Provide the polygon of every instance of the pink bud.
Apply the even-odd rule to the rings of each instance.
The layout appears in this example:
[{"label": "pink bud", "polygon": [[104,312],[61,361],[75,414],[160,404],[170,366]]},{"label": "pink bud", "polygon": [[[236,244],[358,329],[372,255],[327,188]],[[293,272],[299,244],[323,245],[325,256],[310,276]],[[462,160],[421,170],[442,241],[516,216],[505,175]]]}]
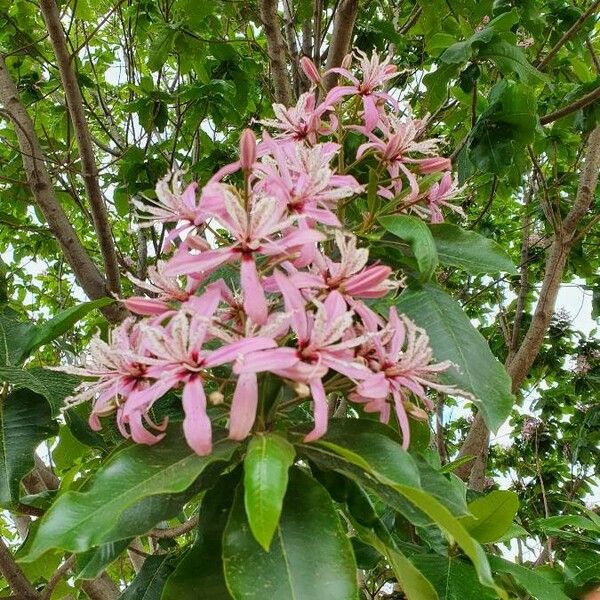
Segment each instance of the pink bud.
[{"label": "pink bud", "polygon": [[169,310],[169,306],[165,303],[157,299],[135,296],[124,300],[125,306],[132,312],[141,315],[159,315]]},{"label": "pink bud", "polygon": [[350,68],[352,61],[353,57],[352,53],[347,53],[341,63],[341,68],[346,70]]},{"label": "pink bud", "polygon": [[240,140],[240,164],[243,171],[248,172],[251,170],[256,158],[256,138],[251,129],[245,129],[242,134]]},{"label": "pink bud", "polygon": [[450,170],[452,167],[450,159],[442,157],[433,157],[424,159],[419,163],[419,169],[420,173],[425,174],[435,173],[436,172]]},{"label": "pink bud", "polygon": [[319,84],[321,80],[320,74],[316,66],[310,58],[305,56],[300,59],[300,64],[303,71],[306,76],[311,82],[315,84]]}]

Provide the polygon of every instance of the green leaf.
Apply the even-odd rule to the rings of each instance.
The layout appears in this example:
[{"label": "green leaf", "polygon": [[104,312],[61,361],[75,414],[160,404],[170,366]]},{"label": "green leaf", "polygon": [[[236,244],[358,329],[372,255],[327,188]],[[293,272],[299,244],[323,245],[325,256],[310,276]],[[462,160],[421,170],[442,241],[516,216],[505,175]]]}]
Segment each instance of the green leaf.
[{"label": "green leaf", "polygon": [[453,557],[448,557],[437,555],[416,554],[410,558],[415,567],[433,586],[439,595],[439,600],[495,600],[497,596],[494,591],[481,585],[478,580],[476,572],[470,564]]},{"label": "green leaf", "polygon": [[106,567],[114,561],[130,544],[132,538],[127,538],[122,540],[101,545],[77,556],[77,563],[78,571],[76,575],[76,579],[95,579],[104,571]]},{"label": "green leaf", "polygon": [[202,501],[199,513],[199,522],[196,541],[178,564],[168,580],[163,591],[162,600],[198,600],[198,590],[202,590],[205,597],[211,600],[232,600],[225,583],[222,559],[222,544],[223,534],[241,475],[241,469],[236,469],[231,473],[220,478],[212,489],[208,490]]},{"label": "green leaf", "polygon": [[37,446],[44,440],[58,432],[58,427],[55,421],[51,420],[50,408],[44,397],[27,390],[15,390],[0,402],[0,504],[5,506],[17,502],[19,498],[19,487],[21,479],[34,468],[34,453]]},{"label": "green leaf", "polygon": [[462,64],[468,61],[471,57],[474,43],[480,44],[488,42],[495,36],[494,31],[488,28],[484,28],[466,40],[454,43],[444,51],[440,57],[441,61],[448,64]]},{"label": "green leaf", "polygon": [[563,592],[562,585],[551,580],[538,573],[533,568],[527,568],[504,559],[498,556],[487,555],[494,573],[507,573],[513,578],[516,584],[525,589],[530,596],[535,600],[568,600],[569,597]]},{"label": "green leaf", "polygon": [[397,547],[393,547],[385,543],[380,539],[369,529],[353,522],[353,525],[362,539],[380,552],[388,561],[407,599],[408,600],[438,600],[439,596],[429,580],[423,574]]},{"label": "green leaf", "polygon": [[80,381],[78,378],[68,374],[38,367],[34,367],[30,369],[24,369],[17,367],[0,367],[0,379],[9,382],[14,389],[27,389],[44,396],[50,405],[52,418],[58,415],[66,397],[70,396]]},{"label": "green leaf", "polygon": [[513,397],[510,391],[510,379],[502,365],[491,352],[485,339],[473,326],[461,307],[436,284],[425,284],[418,288],[408,288],[399,297],[397,304],[398,309],[427,331],[435,358],[439,361],[450,360],[456,365],[441,375],[441,380],[473,395],[476,404],[481,411],[487,425],[492,431],[496,431],[508,416],[513,405]]},{"label": "green leaf", "polygon": [[421,487],[442,502],[455,516],[466,515],[469,511],[466,501],[466,485],[454,475],[447,476],[434,468],[424,459],[420,457],[415,458],[419,471]]},{"label": "green leaf", "polygon": [[[176,427],[167,432],[167,437],[156,446],[128,445],[113,454],[80,491],[70,491],[60,496],[44,516],[25,561],[32,561],[49,549],[56,548],[78,553],[107,542],[130,537],[125,527],[114,528],[125,511],[144,500],[160,500],[164,494],[168,498],[172,495],[185,492],[210,464],[230,460],[237,445],[227,440],[216,441],[211,455],[202,457],[195,454],[187,445],[183,436]],[[143,520],[145,515],[138,510],[130,516]],[[155,525],[156,521],[149,519],[146,524],[147,531]]]},{"label": "green leaf", "polygon": [[407,215],[393,215],[378,218],[378,220],[385,229],[399,238],[409,243],[414,254],[423,280],[430,279],[438,264],[438,257],[435,243],[431,233],[427,226],[421,219]]},{"label": "green leaf", "polygon": [[531,65],[528,61],[524,53],[517,47],[502,39],[498,38],[492,42],[480,48],[478,55],[479,58],[487,58],[496,64],[497,68],[505,74],[510,73],[515,73],[523,83],[531,85],[548,82],[549,78]]},{"label": "green leaf", "polygon": [[368,434],[364,433],[351,436],[326,436],[315,443],[334,452],[348,461],[372,475],[379,481],[388,485],[394,485],[400,482],[405,484],[418,486],[420,482],[418,469],[412,457],[395,442],[385,436],[378,434]]},{"label": "green leaf", "polygon": [[103,298],[92,301],[85,302],[62,311],[54,317],[41,325],[35,325],[31,330],[25,345],[17,359],[19,362],[23,360],[39,347],[52,341],[71,329],[76,323],[94,309],[101,308],[110,304],[115,301],[110,298]]},{"label": "green leaf", "polygon": [[468,507],[472,516],[463,517],[460,521],[473,537],[482,543],[490,543],[498,540],[510,527],[519,507],[519,500],[516,493],[509,491],[495,490],[469,503]]},{"label": "green leaf", "polygon": [[567,554],[564,565],[565,575],[565,579],[568,584],[577,588],[588,585],[592,583],[600,582],[600,553],[590,550],[571,549]]},{"label": "green leaf", "polygon": [[534,527],[546,533],[553,534],[560,533],[564,527],[568,526],[590,531],[600,532],[600,528],[597,523],[581,515],[559,515],[551,517],[536,520],[534,523]]},{"label": "green leaf", "polygon": [[243,494],[239,489],[223,538],[223,554],[225,577],[230,591],[235,600],[265,599],[282,600],[356,600],[358,596],[355,561],[350,542],[343,528],[331,499],[323,487],[300,469],[294,468],[290,470],[289,483],[277,532],[269,552],[265,552],[255,540],[248,525],[243,504]]},{"label": "green leaf", "polygon": [[459,67],[455,64],[440,64],[435,71],[426,74],[423,78],[423,84],[427,87],[427,91],[424,97],[424,108],[429,111],[434,111],[438,109],[446,99],[448,95],[448,85],[451,79],[457,76]]},{"label": "green leaf", "polygon": [[246,457],[244,461],[244,499],[246,512],[251,531],[264,550],[268,551],[273,536],[277,527],[288,482],[288,469],[293,464],[295,453],[293,446],[286,440],[274,434],[257,434],[250,440]]},{"label": "green leaf", "polygon": [[140,571],[132,582],[119,597],[119,600],[160,600],[162,595],[163,588],[168,577],[174,568],[175,557],[171,554],[164,554],[146,557]]},{"label": "green leaf", "polygon": [[473,275],[488,273],[506,272],[512,274],[516,274],[517,270],[503,248],[496,242],[477,233],[452,224],[442,223],[429,225],[438,253],[439,259],[442,264],[458,267]]},{"label": "green leaf", "polygon": [[23,354],[28,338],[33,327],[32,323],[23,322],[19,314],[11,308],[4,306],[0,311],[0,367],[17,365],[19,357]]},{"label": "green leaf", "polygon": [[[452,539],[457,543],[473,563],[482,584],[495,589],[498,594],[505,598],[504,592],[496,587],[483,549],[470,535],[460,522],[453,516],[449,510],[430,494],[419,488],[418,472],[412,458],[396,444],[383,436],[363,434],[342,440],[338,437],[335,442],[328,441],[326,437],[311,445],[310,448],[320,446],[342,457],[352,464],[363,469],[380,483],[399,493],[433,521]],[[400,461],[389,455],[394,444],[396,455],[404,457]],[[382,443],[377,437],[388,440],[382,450],[378,445]],[[351,477],[355,474],[350,470]]]}]

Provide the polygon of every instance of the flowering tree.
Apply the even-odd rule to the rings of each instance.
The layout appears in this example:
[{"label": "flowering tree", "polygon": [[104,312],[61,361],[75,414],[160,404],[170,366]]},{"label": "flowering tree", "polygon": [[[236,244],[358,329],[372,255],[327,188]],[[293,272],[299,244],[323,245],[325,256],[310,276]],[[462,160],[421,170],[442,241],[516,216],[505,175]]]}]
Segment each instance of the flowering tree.
[{"label": "flowering tree", "polygon": [[[142,2],[110,9],[78,4],[60,14],[55,0],[41,0],[39,4],[65,97],[64,115],[78,143],[65,175],[52,172],[52,143],[42,140],[14,81],[19,68],[10,53],[0,59],[0,100],[11,125],[27,187],[74,277],[72,296],[89,296],[37,324],[24,321],[13,296],[29,279],[15,267],[0,313],[0,375],[2,379],[0,500],[10,513],[0,557],[7,592],[18,598],[253,598],[347,600],[359,598],[517,598],[560,599],[580,597],[598,582],[598,515],[579,501],[593,489],[594,440],[583,441],[598,412],[579,400],[581,420],[566,425],[555,413],[557,403],[595,389],[593,379],[600,351],[593,339],[575,346],[567,321],[552,312],[567,264],[598,221],[591,211],[600,165],[600,131],[589,114],[575,166],[574,199],[552,197],[546,151],[536,152],[527,112],[536,85],[546,85],[543,69],[593,13],[593,3],[534,68],[521,50],[535,43],[515,27],[534,28],[527,15],[507,6],[480,7],[472,36],[451,42],[429,25],[428,7],[371,6],[362,24],[357,1],[295,6],[262,0],[256,6],[274,97],[262,106],[258,87],[252,110],[234,112],[235,100],[215,83],[232,68],[238,88],[245,76],[229,52],[227,20],[244,20],[242,7],[201,8],[177,2],[161,8],[166,25],[138,75],[131,26],[148,27],[154,10]],[[99,84],[93,98],[105,113],[94,126],[84,73],[73,65],[72,54],[87,48],[90,70],[118,37],[91,44],[86,22],[101,28],[115,16],[125,34],[122,60],[131,72],[126,113],[111,114]],[[523,217],[519,252],[477,231],[504,179],[516,181],[512,211]],[[403,68],[402,38],[418,21],[427,44],[443,43],[427,76],[427,96],[414,103]],[[452,139],[452,118],[442,114],[464,101],[464,91],[442,98],[454,78],[471,93],[466,136]],[[552,434],[565,440],[572,470],[553,486],[539,459],[558,465]],[[395,24],[384,52],[361,39],[389,8]],[[54,189],[54,179],[68,187],[95,235],[86,238]],[[218,22],[224,36],[209,47],[218,62],[196,63],[202,36],[195,30]],[[488,454],[490,431],[496,433],[509,417],[518,434],[513,448]],[[544,371],[531,414],[515,412],[519,390]],[[540,119],[538,127],[593,104],[596,91],[585,97]],[[532,198],[538,198],[552,238],[533,235]],[[540,247],[540,289],[530,315],[526,310],[533,298],[530,265]],[[517,282],[510,323],[499,295],[508,280]],[[526,144],[532,172],[523,172],[522,161],[498,155]],[[163,83],[178,90],[175,121],[171,121]],[[542,350],[546,334],[561,330],[553,358]],[[32,24],[41,17],[19,2],[13,12]],[[471,213],[479,187],[489,196],[474,220]],[[485,107],[479,108],[478,85],[491,84]],[[72,36],[67,23],[81,25],[82,40]],[[199,10],[198,22],[184,19],[187,10]],[[512,490],[500,475],[517,473]],[[445,408],[455,408],[461,416],[449,422]],[[573,375],[562,358],[576,355]],[[207,113],[206,97],[222,97]],[[535,547],[531,560],[523,556],[523,545]],[[95,240],[103,270],[88,245]],[[329,40],[326,58],[321,55],[323,33]],[[480,74],[486,59],[494,65],[485,77]],[[532,449],[533,465],[518,464]],[[355,49],[351,44],[354,22],[359,22]],[[298,25],[306,45],[298,49]],[[468,305],[481,295],[478,312]],[[97,162],[94,145],[107,156]],[[19,256],[14,239],[6,249]]]}]

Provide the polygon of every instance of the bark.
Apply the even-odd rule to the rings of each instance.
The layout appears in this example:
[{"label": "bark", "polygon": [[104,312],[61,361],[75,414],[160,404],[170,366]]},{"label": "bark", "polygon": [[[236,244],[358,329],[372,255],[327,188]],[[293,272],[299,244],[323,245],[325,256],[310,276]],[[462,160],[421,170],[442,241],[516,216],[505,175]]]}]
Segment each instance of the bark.
[{"label": "bark", "polygon": [[40,0],[40,8],[47,26],[49,36],[55,53],[69,113],[76,136],[81,162],[81,173],[91,209],[92,218],[104,264],[108,289],[115,294],[120,294],[120,282],[119,267],[106,207],[100,188],[92,141],[83,106],[83,99],[74,68],[72,58],[68,50],[65,36],[62,26],[56,0]]},{"label": "bark", "polygon": [[277,10],[278,3],[277,0],[260,0],[259,5],[261,20],[264,27],[267,44],[267,48],[273,81],[276,102],[289,106],[292,102],[292,91],[286,64],[286,45],[281,30],[281,26]]},{"label": "bark", "polygon": [[109,576],[105,572],[101,576],[94,580],[86,580],[82,581],[82,588],[91,600],[117,600],[120,595],[119,589]]},{"label": "bark", "polygon": [[[567,259],[581,223],[591,207],[598,182],[600,166],[600,125],[590,135],[587,144],[586,161],[581,173],[575,202],[557,230],[549,251],[538,301],[529,327],[522,342],[513,357],[507,365],[507,369],[512,381],[512,392],[516,393],[522,386],[530,369],[539,353],[550,324],[565,268]],[[459,452],[459,458],[465,456],[474,456],[475,460],[461,465],[456,471],[456,475],[468,481],[474,489],[482,489],[483,480],[487,461],[487,450],[489,442],[489,430],[478,412]]]},{"label": "bark", "polygon": [[[340,66],[344,57],[350,50],[353,31],[359,4],[358,0],[340,0],[334,18],[332,36],[327,55],[326,69],[336,68]],[[335,74],[330,74],[325,77],[324,84],[327,91],[336,85],[337,77]]]},{"label": "bark", "polygon": [[26,577],[23,572],[14,560],[10,551],[0,536],[0,570],[15,595],[22,600],[39,600],[40,596]]},{"label": "bark", "polygon": [[[35,199],[75,276],[79,284],[90,299],[97,299],[109,295],[105,280],[101,273],[83,246],[54,192],[43,152],[35,131],[33,123],[21,101],[15,84],[5,64],[4,57],[0,55],[0,101],[6,113],[14,125],[22,157],[24,169],[28,184]],[[120,322],[127,313],[122,306],[114,304],[102,310],[111,322]]]}]

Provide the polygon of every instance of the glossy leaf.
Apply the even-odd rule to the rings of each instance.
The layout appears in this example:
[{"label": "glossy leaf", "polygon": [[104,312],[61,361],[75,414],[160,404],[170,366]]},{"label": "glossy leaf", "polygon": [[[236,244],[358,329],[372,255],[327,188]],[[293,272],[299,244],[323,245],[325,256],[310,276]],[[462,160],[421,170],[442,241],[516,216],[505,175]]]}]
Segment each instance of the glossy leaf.
[{"label": "glossy leaf", "polygon": [[140,570],[136,577],[119,598],[119,600],[160,600],[162,596],[163,588],[168,577],[174,569],[175,557],[170,554],[164,554],[146,557]]},{"label": "glossy leaf", "polygon": [[288,482],[288,469],[293,463],[295,456],[294,448],[288,441],[281,437],[273,434],[257,434],[250,441],[244,463],[244,500],[247,517],[252,533],[264,550],[268,551],[272,538],[277,526]]},{"label": "glossy leaf", "polygon": [[438,256],[435,244],[431,233],[422,219],[407,215],[394,215],[379,218],[380,224],[388,231],[404,241],[409,243],[415,257],[423,280],[430,279],[438,264]]},{"label": "glossy leaf", "polygon": [[[160,500],[162,495],[171,495],[185,492],[208,466],[216,462],[229,460],[237,445],[227,440],[217,441],[210,456],[201,457],[192,452],[177,429],[173,428],[162,442],[156,446],[128,445],[115,453],[91,479],[81,491],[70,491],[60,496],[43,518],[30,550],[25,560],[32,561],[51,548],[60,548],[73,552],[83,552],[94,546],[128,537],[126,529],[120,527],[113,531],[124,512],[145,499]],[[146,529],[152,528],[156,523],[148,519]],[[138,511],[138,518],[143,520],[145,516]]]},{"label": "glossy leaf", "polygon": [[82,303],[64,310],[48,321],[38,325],[33,326],[30,331],[25,344],[17,358],[19,362],[25,358],[38,348],[43,345],[52,341],[71,329],[80,320],[95,309],[104,307],[115,301],[110,298],[103,298],[96,300]]},{"label": "glossy leaf", "polygon": [[466,562],[456,558],[437,555],[416,554],[410,558],[413,564],[434,587],[439,596],[439,600],[496,600],[497,596],[494,591],[481,585],[477,578],[477,574],[473,566]]},{"label": "glossy leaf", "polygon": [[510,527],[519,507],[518,495],[511,491],[495,490],[469,503],[468,508],[472,516],[463,517],[460,521],[473,537],[482,543],[489,543],[498,540]]},{"label": "glossy leaf", "polygon": [[510,391],[510,380],[503,366],[491,352],[485,339],[473,326],[461,307],[439,287],[433,284],[424,284],[418,288],[409,288],[400,295],[397,304],[398,310],[416,322],[420,326],[426,328],[436,361],[449,360],[456,365],[441,375],[441,380],[473,395],[475,403],[481,411],[487,425],[492,431],[496,431],[508,416],[513,405],[513,397]]},{"label": "glossy leaf", "polygon": [[596,551],[589,551],[577,549],[573,549],[567,555],[565,561],[565,578],[568,584],[577,588],[600,582],[600,553]]},{"label": "glossy leaf", "polygon": [[408,600],[438,600],[439,596],[432,584],[418,568],[396,547],[386,544],[380,539],[370,530],[355,523],[353,523],[358,533],[363,540],[381,553],[388,561],[407,599]]},{"label": "glossy leaf", "polygon": [[199,513],[199,522],[196,539],[193,545],[178,563],[174,571],[169,577],[164,588],[162,600],[197,600],[198,590],[202,590],[206,597],[212,600],[232,600],[225,582],[222,558],[222,543],[223,533],[234,500],[236,488],[241,478],[240,469],[220,478],[214,487],[208,490],[202,501]]},{"label": "glossy leaf", "polygon": [[350,543],[342,527],[331,499],[323,487],[301,470],[295,468],[290,471],[289,483],[279,524],[269,552],[265,552],[252,536],[243,505],[243,492],[239,490],[223,537],[223,556],[226,582],[234,600],[264,599],[277,600],[356,600],[358,595],[356,575],[356,566]]},{"label": "glossy leaf", "polygon": [[512,562],[498,556],[488,556],[492,569],[494,573],[505,573],[510,575],[519,586],[526,590],[529,595],[535,600],[566,600],[569,598],[562,589],[562,585],[548,578],[534,570]]},{"label": "glossy leaf", "polygon": [[516,274],[516,268],[502,247],[494,241],[481,235],[458,226],[446,223],[429,225],[436,246],[440,262],[443,264],[458,267],[473,275],[488,273],[506,272],[512,274]]},{"label": "glossy leaf", "polygon": [[15,390],[0,402],[0,503],[5,506],[17,502],[19,498],[19,488],[21,479],[34,467],[34,453],[38,445],[44,440],[58,432],[58,427],[55,421],[51,420],[50,408],[44,397],[27,390]]},{"label": "glossy leaf", "polygon": [[15,365],[19,364],[19,357],[23,355],[33,324],[29,323],[23,322],[19,314],[15,311],[7,306],[0,306],[0,367]]},{"label": "glossy leaf", "polygon": [[80,380],[72,375],[39,367],[34,367],[25,369],[18,367],[9,366],[3,367],[0,366],[0,380],[8,381],[14,389],[23,389],[30,390],[44,397],[49,403],[53,417],[57,416],[64,403],[65,398],[72,394]]},{"label": "glossy leaf", "polygon": [[77,556],[77,563],[78,571],[76,575],[76,579],[95,579],[103,572],[105,568],[120,556],[131,543],[131,538],[127,538],[116,542],[111,542],[90,550]]},{"label": "glossy leaf", "polygon": [[[313,445],[322,447],[336,454],[357,467],[363,469],[380,483],[399,493],[417,508],[424,513],[458,544],[474,565],[481,583],[496,590],[502,596],[503,592],[496,587],[484,552],[480,545],[473,539],[462,525],[441,502],[420,488],[418,471],[411,457],[405,452],[406,457],[387,465],[389,454],[384,454],[378,446],[377,436],[364,434],[343,440],[338,439],[334,442],[322,440]],[[402,455],[402,448],[396,444],[396,455]]]}]

